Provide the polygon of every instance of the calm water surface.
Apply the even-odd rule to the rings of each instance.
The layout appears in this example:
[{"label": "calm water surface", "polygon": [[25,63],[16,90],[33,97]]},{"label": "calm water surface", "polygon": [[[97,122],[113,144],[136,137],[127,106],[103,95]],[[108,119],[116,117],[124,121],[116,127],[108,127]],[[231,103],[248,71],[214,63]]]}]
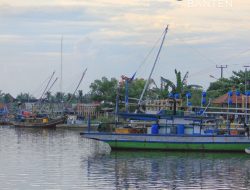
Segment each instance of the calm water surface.
[{"label": "calm water surface", "polygon": [[0,128],[0,190],[59,190],[82,189],[250,189],[250,155],[244,154],[187,153],[169,152],[126,152],[122,151],[118,152],[110,152],[110,148],[107,144],[81,138],[78,131],[61,130],[31,129],[20,129],[5,126]]}]

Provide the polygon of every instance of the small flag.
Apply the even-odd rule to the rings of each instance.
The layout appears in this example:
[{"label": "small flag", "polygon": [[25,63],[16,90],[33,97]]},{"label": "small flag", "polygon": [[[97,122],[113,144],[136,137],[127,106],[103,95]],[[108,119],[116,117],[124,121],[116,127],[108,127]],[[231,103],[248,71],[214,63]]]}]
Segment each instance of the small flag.
[{"label": "small flag", "polygon": [[133,81],[135,77],[136,73],[136,71],[130,79],[129,82]]}]

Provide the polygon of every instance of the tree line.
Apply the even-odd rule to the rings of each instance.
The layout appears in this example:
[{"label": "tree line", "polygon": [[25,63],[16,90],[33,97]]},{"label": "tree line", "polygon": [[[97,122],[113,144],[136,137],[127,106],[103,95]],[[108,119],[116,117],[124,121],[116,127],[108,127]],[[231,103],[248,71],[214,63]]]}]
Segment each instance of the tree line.
[{"label": "tree line", "polygon": [[[91,83],[89,87],[90,91],[84,95],[82,90],[78,90],[77,94],[56,92],[55,94],[50,93],[52,92],[47,92],[42,99],[43,101],[55,103],[65,102],[76,103],[82,103],[101,102],[105,105],[109,105],[114,106],[116,98],[117,92],[119,93],[119,100],[123,101],[125,98],[125,82],[123,79],[122,81],[115,78],[108,79],[107,77],[102,77],[101,79],[97,79]],[[194,105],[200,105],[201,92],[205,90],[201,86],[193,84],[194,85],[187,85],[180,71],[175,70],[176,79],[173,81],[166,79],[163,80],[160,87],[155,84],[154,80],[150,79],[149,86],[144,98],[147,99],[163,99],[175,94],[178,94],[179,98],[185,99],[187,93],[191,93],[190,101]],[[249,75],[250,77],[250,71],[244,72],[246,71],[233,71],[232,76],[228,78],[222,78],[215,81],[210,84],[207,90],[206,89],[208,98],[215,98],[226,93],[232,89],[236,89],[244,93],[245,89],[249,89],[250,85]],[[5,93],[0,90],[0,102],[6,103],[17,102],[34,102],[38,100],[32,95],[28,93],[21,93],[14,97],[9,93]],[[136,102],[139,98],[146,82],[146,80],[141,78],[136,78],[128,83],[128,94],[132,101]]]}]

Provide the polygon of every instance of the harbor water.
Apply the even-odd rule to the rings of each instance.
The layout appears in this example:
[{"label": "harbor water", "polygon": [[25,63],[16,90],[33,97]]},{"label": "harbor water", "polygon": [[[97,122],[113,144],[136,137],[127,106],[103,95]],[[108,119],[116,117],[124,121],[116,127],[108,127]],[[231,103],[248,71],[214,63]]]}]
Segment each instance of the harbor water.
[{"label": "harbor water", "polygon": [[250,189],[250,155],[234,153],[210,153],[188,152],[175,152],[111,151],[109,146],[105,143],[98,142],[94,140],[88,140],[80,137],[79,131],[60,129],[53,130],[43,129],[33,129],[17,128],[6,126],[0,126],[0,190],[55,190],[84,189]]}]

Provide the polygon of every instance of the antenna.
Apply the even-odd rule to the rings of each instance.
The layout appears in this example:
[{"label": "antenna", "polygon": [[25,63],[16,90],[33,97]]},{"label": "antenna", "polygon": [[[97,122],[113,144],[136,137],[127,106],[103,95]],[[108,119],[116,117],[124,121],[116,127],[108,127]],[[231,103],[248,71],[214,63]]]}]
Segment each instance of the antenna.
[{"label": "antenna", "polygon": [[63,51],[63,36],[61,36],[61,71],[60,75],[61,73],[60,80],[60,91],[62,94],[62,88],[63,74],[62,75],[63,67],[63,55],[62,57]]},{"label": "antenna", "polygon": [[247,90],[247,68],[250,67],[249,65],[244,65],[245,69],[245,123],[249,122],[248,121],[247,112],[248,101]]}]

